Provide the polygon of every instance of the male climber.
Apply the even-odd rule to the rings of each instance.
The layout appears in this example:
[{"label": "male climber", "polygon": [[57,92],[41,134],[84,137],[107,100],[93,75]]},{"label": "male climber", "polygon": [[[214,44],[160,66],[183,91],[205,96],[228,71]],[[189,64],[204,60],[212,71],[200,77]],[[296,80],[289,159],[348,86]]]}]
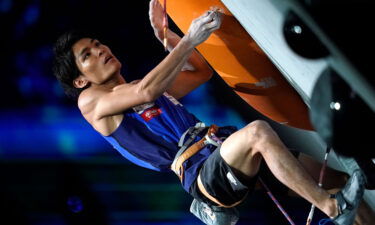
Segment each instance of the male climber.
[{"label": "male climber", "polygon": [[[174,171],[180,179],[185,190],[191,194],[197,201],[225,208],[234,206],[240,203],[249,191],[253,189],[262,159],[277,179],[321,210],[337,224],[352,224],[364,190],[364,177],[360,171],[355,171],[344,188],[333,196],[320,187],[316,183],[287,149],[273,130],[266,122],[257,120],[237,131],[234,127],[207,127],[193,115],[188,112],[176,99],[183,97],[201,84],[209,80],[212,75],[210,67],[194,48],[206,40],[221,25],[222,17],[218,10],[208,11],[193,21],[186,35],[181,38],[168,29],[168,43],[169,55],[139,81],[128,83],[120,73],[121,64],[108,47],[92,37],[71,33],[64,34],[58,40],[55,46],[55,74],[68,94],[78,99],[78,106],[84,118],[125,157],[137,165],[159,171]],[[158,39],[163,40],[162,23],[162,8],[157,0],[151,0],[149,13],[151,25]]]}]

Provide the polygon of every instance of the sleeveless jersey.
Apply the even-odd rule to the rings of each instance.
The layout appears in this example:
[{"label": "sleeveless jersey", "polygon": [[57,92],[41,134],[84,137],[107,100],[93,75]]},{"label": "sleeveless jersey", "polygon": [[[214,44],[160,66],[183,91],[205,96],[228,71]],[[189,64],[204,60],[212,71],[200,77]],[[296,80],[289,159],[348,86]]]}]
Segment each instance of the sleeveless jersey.
[{"label": "sleeveless jersey", "polygon": [[[170,167],[179,148],[178,145],[180,138],[187,129],[195,125],[199,121],[194,115],[190,113],[174,98],[166,93],[153,102],[140,105],[124,112],[124,116],[122,121],[118,128],[109,136],[102,136],[117,150],[126,158],[132,162],[140,166],[157,171],[166,172],[171,171]],[[185,170],[182,185],[188,193],[191,185],[198,175],[199,169],[202,164],[215,149],[217,147],[209,145],[203,149],[188,160],[183,165]],[[197,142],[206,133],[202,132],[196,139]]]}]

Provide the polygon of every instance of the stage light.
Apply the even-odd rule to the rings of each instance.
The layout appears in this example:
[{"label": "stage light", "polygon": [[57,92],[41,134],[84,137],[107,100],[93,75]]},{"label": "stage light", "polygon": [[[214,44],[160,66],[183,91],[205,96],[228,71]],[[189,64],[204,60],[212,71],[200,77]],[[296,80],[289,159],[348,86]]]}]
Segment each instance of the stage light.
[{"label": "stage light", "polygon": [[69,210],[74,213],[80,213],[84,208],[83,202],[80,197],[76,196],[70,196],[69,198],[68,196],[67,203],[66,201]]},{"label": "stage light", "polygon": [[283,31],[284,37],[287,43],[292,50],[299,55],[303,57],[311,59],[315,59],[325,57],[329,54],[328,50],[326,48],[320,41],[316,36],[310,29],[294,12],[291,11],[286,14],[283,27]]},{"label": "stage light", "polygon": [[338,102],[331,102],[330,104],[330,108],[334,110],[340,110],[341,106],[342,105]]},{"label": "stage light", "polygon": [[369,146],[373,145],[373,136],[371,131],[375,126],[375,118],[374,113],[364,101],[356,93],[346,81],[342,79],[340,75],[332,69],[329,68],[324,71],[317,81],[313,91],[310,103],[310,119],[316,131],[328,145],[333,147],[336,152],[343,155],[353,157],[375,157],[375,152]]}]

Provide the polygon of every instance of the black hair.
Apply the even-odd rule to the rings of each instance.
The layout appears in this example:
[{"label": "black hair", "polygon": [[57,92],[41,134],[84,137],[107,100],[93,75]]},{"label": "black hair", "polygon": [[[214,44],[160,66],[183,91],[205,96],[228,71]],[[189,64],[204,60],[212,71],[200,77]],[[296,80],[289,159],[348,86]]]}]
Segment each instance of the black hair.
[{"label": "black hair", "polygon": [[78,31],[74,30],[65,33],[60,36],[57,40],[54,47],[54,56],[53,71],[55,76],[59,81],[66,94],[73,99],[77,100],[80,93],[90,85],[87,85],[83,88],[76,88],[73,84],[73,82],[81,73],[77,66],[73,52],[72,48],[75,43],[84,38],[92,38],[92,34],[85,31]]}]

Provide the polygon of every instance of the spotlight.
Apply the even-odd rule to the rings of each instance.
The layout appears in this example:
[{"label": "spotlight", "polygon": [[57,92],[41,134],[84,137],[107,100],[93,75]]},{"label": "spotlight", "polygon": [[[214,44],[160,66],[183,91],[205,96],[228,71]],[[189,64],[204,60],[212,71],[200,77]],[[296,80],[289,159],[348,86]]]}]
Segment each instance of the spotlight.
[{"label": "spotlight", "polygon": [[325,57],[329,54],[328,50],[325,47],[310,29],[309,27],[305,25],[303,21],[293,12],[289,11],[286,15],[283,27],[283,32],[285,39],[289,46],[294,52],[303,57],[311,59],[315,59]]},{"label": "spotlight", "polygon": [[375,157],[375,152],[371,146],[373,146],[373,130],[375,126],[375,114],[363,100],[352,89],[349,84],[341,78],[342,77],[333,70],[328,67],[319,78],[314,88],[310,103],[310,119],[315,129],[322,138],[330,146],[338,153],[346,156],[355,157]]},{"label": "spotlight", "polygon": [[79,213],[84,209],[83,202],[80,197],[76,196],[71,196],[69,197],[68,197],[67,201],[67,205],[69,210],[74,213]]}]

